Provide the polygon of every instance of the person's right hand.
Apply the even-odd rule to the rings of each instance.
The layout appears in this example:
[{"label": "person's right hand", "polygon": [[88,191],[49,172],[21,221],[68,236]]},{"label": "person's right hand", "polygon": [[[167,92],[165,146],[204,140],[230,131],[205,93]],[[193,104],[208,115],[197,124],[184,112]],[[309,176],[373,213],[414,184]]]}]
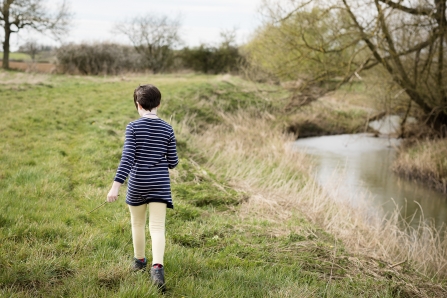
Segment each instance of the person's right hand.
[{"label": "person's right hand", "polygon": [[119,189],[122,183],[114,182],[107,196],[107,202],[112,202],[116,201],[119,195]]},{"label": "person's right hand", "polygon": [[118,196],[118,191],[112,188],[109,192],[107,196],[107,202],[113,202],[117,200]]}]

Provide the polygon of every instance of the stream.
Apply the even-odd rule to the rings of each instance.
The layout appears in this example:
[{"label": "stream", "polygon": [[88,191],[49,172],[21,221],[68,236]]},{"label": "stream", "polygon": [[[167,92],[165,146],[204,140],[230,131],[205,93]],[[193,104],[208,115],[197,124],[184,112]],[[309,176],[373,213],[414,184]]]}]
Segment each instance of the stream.
[{"label": "stream", "polygon": [[338,193],[344,197],[354,206],[359,204],[361,200],[367,200],[368,205],[376,211],[382,214],[391,214],[398,207],[401,214],[411,226],[417,227],[423,211],[425,221],[434,221],[435,226],[439,228],[447,223],[447,195],[433,190],[420,183],[402,178],[392,172],[391,167],[396,155],[396,149],[401,142],[394,138],[376,137],[372,134],[364,133],[362,134],[325,136],[300,139],[294,143],[297,149],[306,153],[314,160],[315,167],[314,171],[315,177],[319,184],[325,188],[332,189],[329,185],[336,183]]}]

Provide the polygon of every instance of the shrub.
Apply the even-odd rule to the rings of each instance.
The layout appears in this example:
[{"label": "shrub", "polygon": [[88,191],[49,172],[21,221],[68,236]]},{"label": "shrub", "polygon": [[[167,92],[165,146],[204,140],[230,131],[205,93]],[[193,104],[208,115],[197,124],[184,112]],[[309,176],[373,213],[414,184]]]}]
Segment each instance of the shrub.
[{"label": "shrub", "polygon": [[198,47],[192,48],[184,48],[181,52],[180,56],[183,62],[183,65],[188,68],[205,73],[210,73],[214,74],[223,73],[232,73],[239,72],[240,66],[246,62],[243,56],[242,56],[236,43],[236,30],[229,30],[227,31],[222,31],[220,34],[221,39],[217,46],[202,44]]},{"label": "shrub", "polygon": [[237,72],[239,67],[239,63],[241,59],[238,48],[232,45],[223,44],[218,47],[203,44],[198,47],[192,48],[185,48],[182,50],[181,57],[185,67],[192,69],[199,72],[216,74],[221,73]]},{"label": "shrub", "polygon": [[79,73],[87,75],[110,74],[114,75],[126,71],[140,71],[144,69],[141,56],[137,53],[133,47],[110,43],[92,43],[70,44],[64,45],[57,49],[56,54],[60,70],[65,73]]},{"label": "shrub", "polygon": [[205,73],[211,73],[215,74],[229,72],[237,72],[239,67],[239,62],[241,58],[238,48],[233,46],[223,46],[215,47],[203,44],[195,48],[184,48],[181,55],[185,67]]}]

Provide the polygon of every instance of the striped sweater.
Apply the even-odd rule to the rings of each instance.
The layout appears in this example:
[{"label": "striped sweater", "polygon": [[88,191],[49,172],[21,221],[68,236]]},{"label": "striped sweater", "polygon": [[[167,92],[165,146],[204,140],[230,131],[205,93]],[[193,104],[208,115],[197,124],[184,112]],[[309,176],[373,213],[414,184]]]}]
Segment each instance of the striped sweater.
[{"label": "striped sweater", "polygon": [[179,162],[176,149],[176,139],[172,127],[164,121],[158,118],[153,118],[141,117],[141,118],[128,124],[126,128],[126,133],[124,146],[120,164],[114,180],[122,184],[129,175],[126,203],[133,206],[136,206],[152,202],[162,202],[166,203],[168,208],[173,208],[168,168],[173,169]]}]

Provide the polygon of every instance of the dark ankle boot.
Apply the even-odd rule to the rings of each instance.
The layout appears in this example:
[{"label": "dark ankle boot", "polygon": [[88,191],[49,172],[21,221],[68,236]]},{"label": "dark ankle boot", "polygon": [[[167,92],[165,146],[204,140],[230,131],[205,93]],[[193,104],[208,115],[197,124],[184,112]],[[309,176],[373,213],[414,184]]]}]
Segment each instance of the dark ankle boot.
[{"label": "dark ankle boot", "polygon": [[151,276],[151,280],[153,284],[154,284],[159,288],[163,289],[165,284],[164,273],[164,269],[162,265],[158,264],[154,264],[151,268],[150,272]]},{"label": "dark ankle boot", "polygon": [[134,258],[134,262],[131,268],[133,272],[134,271],[145,270],[147,265],[147,260],[145,259],[142,261],[136,258]]}]

